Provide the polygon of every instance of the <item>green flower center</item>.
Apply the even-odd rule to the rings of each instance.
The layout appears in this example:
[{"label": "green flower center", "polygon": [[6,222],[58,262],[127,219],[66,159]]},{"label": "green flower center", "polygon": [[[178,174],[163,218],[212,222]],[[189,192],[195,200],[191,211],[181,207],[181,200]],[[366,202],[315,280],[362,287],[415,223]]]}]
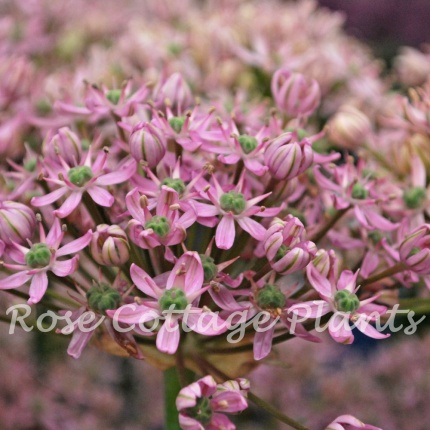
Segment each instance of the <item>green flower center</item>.
[{"label": "green flower center", "polygon": [[106,97],[112,104],[117,105],[119,101],[121,94],[121,90],[119,89],[111,89],[113,90],[109,90],[106,96]]},{"label": "green flower center", "polygon": [[202,264],[204,272],[204,282],[208,282],[214,279],[218,272],[217,266],[215,265],[214,260],[212,257],[201,254],[199,254]]},{"label": "green flower center", "polygon": [[353,312],[357,310],[360,306],[360,302],[356,294],[350,292],[346,290],[341,290],[336,292],[334,302],[335,300],[336,309],[341,312]]},{"label": "green flower center", "polygon": [[196,406],[187,409],[187,414],[201,423],[205,425],[209,423],[212,417],[212,411],[210,407],[210,400],[206,397],[202,397],[197,400]]},{"label": "green flower center", "polygon": [[79,167],[74,167],[69,170],[68,173],[68,177],[71,183],[77,186],[81,187],[87,183],[88,181],[92,179],[93,175],[93,173],[90,167],[86,166],[77,166]]},{"label": "green flower center", "polygon": [[422,206],[423,203],[426,198],[426,189],[422,187],[415,187],[405,191],[403,195],[403,199],[406,206],[410,209],[416,209]]},{"label": "green flower center", "polygon": [[25,260],[27,265],[32,268],[40,268],[48,266],[51,258],[51,253],[48,247],[45,243],[37,243],[32,246],[30,250],[25,256]]},{"label": "green flower center", "polygon": [[152,229],[156,235],[160,237],[164,237],[169,233],[170,229],[170,227],[169,222],[167,218],[163,216],[158,216],[156,215],[150,220],[145,223],[145,229]]},{"label": "green flower center", "polygon": [[235,214],[239,214],[244,211],[246,206],[246,202],[243,194],[235,191],[231,191],[222,195],[220,199],[220,205],[223,210],[227,212],[232,212]]},{"label": "green flower center", "polygon": [[255,150],[258,145],[257,139],[254,137],[247,135],[242,135],[238,137],[238,141],[242,149],[245,154],[248,154],[254,150]]},{"label": "green flower center", "polygon": [[38,161],[34,158],[31,159],[29,159],[26,163],[25,161],[24,167],[26,171],[30,172],[34,172],[36,168],[37,162]]},{"label": "green flower center", "polygon": [[280,288],[276,285],[271,284],[267,284],[258,291],[256,299],[258,306],[262,309],[273,309],[284,308],[286,303],[286,299],[284,294],[280,290]]},{"label": "green flower center", "polygon": [[188,304],[188,301],[184,292],[184,291],[179,288],[171,288],[165,292],[159,300],[159,304],[162,311],[169,310],[172,305],[174,310],[179,311],[185,310]]},{"label": "green flower center", "polygon": [[165,185],[175,190],[179,195],[183,194],[186,188],[185,182],[178,178],[165,178],[160,184]]},{"label": "green flower center", "polygon": [[368,192],[361,184],[357,183],[353,185],[352,192],[352,198],[357,199],[363,199],[367,198],[368,194]]},{"label": "green flower center", "polygon": [[90,288],[86,294],[89,306],[93,309],[103,314],[107,311],[106,310],[119,308],[118,307],[121,301],[121,296],[119,292],[115,289],[111,287],[104,283],[101,283],[100,285]]},{"label": "green flower center", "polygon": [[368,236],[369,238],[372,242],[375,245],[380,242],[383,237],[382,233],[376,230],[368,232]]},{"label": "green flower center", "polygon": [[182,117],[173,117],[168,120],[169,124],[173,129],[176,133],[180,133],[185,122],[185,119],[187,118],[180,116]]}]

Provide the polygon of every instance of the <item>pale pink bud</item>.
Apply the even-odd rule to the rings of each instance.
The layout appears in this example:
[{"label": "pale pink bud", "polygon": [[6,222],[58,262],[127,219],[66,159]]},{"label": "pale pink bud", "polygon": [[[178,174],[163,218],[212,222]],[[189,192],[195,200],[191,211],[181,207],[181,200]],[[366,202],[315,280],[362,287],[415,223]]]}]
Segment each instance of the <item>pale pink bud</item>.
[{"label": "pale pink bud", "polygon": [[404,47],[400,51],[400,55],[395,60],[394,67],[402,83],[408,86],[418,86],[424,83],[430,73],[430,55],[421,52],[414,48],[408,47]]},{"label": "pale pink bud", "polygon": [[341,107],[335,115],[330,121],[328,125],[328,136],[333,142],[342,147],[350,149],[354,149],[365,141],[371,131],[371,124],[367,116],[359,110],[352,106],[345,105]]},{"label": "pale pink bud", "polygon": [[409,269],[418,274],[430,274],[430,224],[424,224],[424,225],[412,231],[400,245],[399,252],[400,260],[407,265]]},{"label": "pale pink bud", "polygon": [[297,137],[296,133],[286,132],[274,139],[267,147],[265,153],[265,163],[274,177],[280,180],[292,179],[305,171],[313,163],[313,152],[311,142],[306,138],[299,142],[295,141]]},{"label": "pale pink bud", "polygon": [[291,116],[309,116],[316,110],[320,103],[321,95],[318,83],[312,79],[309,83],[301,73],[294,73],[286,69],[279,69],[274,73],[271,84],[272,95],[278,108],[284,112]]},{"label": "pale pink bud", "polygon": [[118,225],[112,225],[102,224],[97,226],[96,232],[93,234],[90,246],[92,256],[98,264],[106,266],[120,266],[129,260],[129,251],[130,249],[126,233]]},{"label": "pale pink bud", "polygon": [[11,201],[0,201],[0,239],[6,244],[11,244],[12,242],[16,242],[22,244],[28,239],[31,239],[35,230],[36,224],[36,219],[34,213],[30,208],[23,204]]},{"label": "pale pink bud", "polygon": [[163,83],[155,90],[155,96],[154,96],[157,106],[163,106],[166,102],[173,106],[178,107],[182,110],[184,110],[191,106],[193,99],[191,91],[188,85],[180,73],[174,73]]},{"label": "pale pink bud", "polygon": [[143,161],[147,164],[149,168],[155,168],[164,156],[166,152],[166,144],[165,139],[161,130],[151,124],[143,121],[135,126],[131,134],[129,141],[131,154],[137,162]]},{"label": "pale pink bud", "polygon": [[53,159],[57,159],[58,154],[62,157],[67,164],[71,165],[75,165],[80,162],[82,151],[82,145],[78,136],[67,127],[63,127],[48,141],[44,141],[43,150],[44,155]]}]

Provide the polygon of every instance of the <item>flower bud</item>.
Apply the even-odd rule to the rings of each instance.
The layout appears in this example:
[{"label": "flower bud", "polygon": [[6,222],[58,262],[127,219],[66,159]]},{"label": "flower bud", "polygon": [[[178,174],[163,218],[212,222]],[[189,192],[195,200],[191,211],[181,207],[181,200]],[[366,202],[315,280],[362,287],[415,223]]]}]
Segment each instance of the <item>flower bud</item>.
[{"label": "flower bud", "polygon": [[430,274],[430,224],[426,224],[412,231],[401,244],[399,248],[399,253],[400,259],[409,269],[418,274],[424,275],[425,274]]},{"label": "flower bud", "polygon": [[94,259],[98,264],[106,266],[120,266],[129,260],[129,251],[130,249],[126,233],[117,225],[112,225],[102,224],[97,226],[96,232],[93,234],[90,246],[91,252]]},{"label": "flower bud", "polygon": [[400,55],[394,60],[394,67],[402,83],[408,86],[418,86],[424,84],[430,73],[430,56],[414,48],[408,47],[402,47],[400,50]]},{"label": "flower bud", "polygon": [[155,168],[163,158],[166,152],[166,143],[163,135],[161,131],[150,123],[142,122],[135,126],[131,134],[129,141],[131,154],[137,162],[143,161],[147,163],[149,168]]},{"label": "flower bud", "polygon": [[283,180],[292,179],[305,171],[313,163],[313,155],[312,146],[309,140],[305,139],[299,142],[294,141],[295,133],[287,132],[282,134],[269,143],[265,152],[265,163],[269,168],[270,171],[276,179]]},{"label": "flower bud", "polygon": [[313,79],[309,84],[301,73],[294,73],[284,69],[278,69],[272,77],[271,88],[273,97],[278,108],[282,111],[293,117],[300,116],[309,116],[316,110],[320,103],[321,95],[318,83]]},{"label": "flower bud", "polygon": [[104,283],[100,283],[102,284],[90,288],[86,294],[89,306],[94,310],[100,313],[105,314],[106,310],[114,309],[118,308],[121,301],[121,296],[119,292],[115,289],[111,287]]},{"label": "flower bud", "polygon": [[302,241],[302,237],[304,230],[303,225],[298,218],[288,215],[284,221],[276,217],[267,231],[264,239],[263,244],[267,257],[273,269],[277,272],[283,274],[288,274],[302,269],[308,265],[315,255],[317,251],[317,247],[313,242],[307,241]]},{"label": "flower bud", "polygon": [[82,145],[78,136],[67,127],[62,127],[49,141],[45,141],[43,145],[43,152],[45,156],[55,160],[57,159],[57,155],[60,155],[68,165],[75,165],[80,162],[82,154]]},{"label": "flower bud", "polygon": [[328,136],[335,144],[348,149],[354,149],[365,141],[371,130],[371,123],[366,115],[354,107],[350,106],[342,106],[332,119],[328,122]]},{"label": "flower bud", "polygon": [[155,91],[154,99],[157,106],[160,107],[164,105],[167,100],[174,107],[179,107],[183,111],[190,107],[193,101],[192,93],[188,85],[180,73],[174,73],[163,83],[159,85]]},{"label": "flower bud", "polygon": [[23,204],[11,201],[0,202],[0,239],[6,244],[11,244],[12,242],[23,243],[28,239],[32,238],[36,225],[36,219],[34,213],[30,208]]},{"label": "flower bud", "polygon": [[408,209],[417,209],[421,207],[426,199],[427,195],[427,192],[425,188],[421,187],[414,187],[404,191],[403,198],[403,200],[405,204]]}]

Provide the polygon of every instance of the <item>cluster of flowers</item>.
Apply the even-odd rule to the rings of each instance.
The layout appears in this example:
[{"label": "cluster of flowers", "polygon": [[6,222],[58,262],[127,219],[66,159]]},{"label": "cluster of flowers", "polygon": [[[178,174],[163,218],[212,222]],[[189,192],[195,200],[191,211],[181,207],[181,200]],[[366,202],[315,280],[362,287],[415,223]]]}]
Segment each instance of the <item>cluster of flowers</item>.
[{"label": "cluster of flowers", "polygon": [[[197,44],[216,34],[212,44],[220,43],[235,60],[230,64],[235,76],[252,75],[255,82],[235,99],[228,94],[233,82],[224,83],[200,70],[185,70],[199,60],[185,61],[182,42],[174,49],[178,56],[157,79],[155,84],[144,79],[126,80],[120,88],[86,82],[76,94],[65,86],[67,75],[60,73],[48,76],[66,87],[53,103],[32,104],[32,66],[28,56],[11,56],[12,41],[0,51],[9,60],[1,70],[0,101],[3,116],[1,153],[11,156],[1,165],[0,224],[1,289],[22,297],[21,287],[29,283],[28,304],[42,303],[61,314],[73,307],[74,330],[68,353],[77,359],[95,332],[130,356],[150,360],[163,369],[178,360],[201,374],[224,364],[212,362],[211,354],[222,352],[236,361],[234,349],[253,351],[254,362],[269,356],[273,344],[297,337],[316,342],[321,340],[310,332],[313,319],[322,318],[335,342],[350,344],[355,339],[349,322],[366,335],[378,339],[389,337],[372,326],[397,299],[397,289],[423,282],[430,287],[430,232],[427,185],[430,83],[410,91],[410,98],[384,93],[388,85],[378,78],[378,64],[361,48],[351,57],[353,42],[341,34],[339,17],[315,10],[312,1],[286,6],[283,19],[269,11],[262,20],[248,19],[264,7],[240,5],[240,14],[259,26],[238,27],[251,46],[248,50],[236,40],[232,31],[223,32],[223,41],[213,28],[228,17],[219,8],[209,24],[191,30],[197,39],[187,47],[198,57]],[[177,403],[182,428],[234,428],[219,411],[236,412],[245,409],[248,386],[238,375],[218,386],[210,375],[181,390]],[[309,26],[307,39],[280,37],[273,29],[274,22],[292,33],[297,24],[290,9],[323,25]],[[261,331],[249,326],[238,346],[225,343],[228,330],[265,315]],[[374,428],[346,415],[333,422],[328,428]],[[150,12],[166,21],[183,19],[166,6]],[[126,65],[129,59],[121,49],[132,46],[129,33],[123,34],[116,54]],[[265,100],[250,98],[261,84],[272,95]],[[89,309],[103,324],[85,331],[95,320],[84,320]],[[179,324],[187,309],[186,326],[195,333],[184,333]],[[153,48],[151,62],[139,66],[150,70],[159,53]],[[414,68],[414,61],[403,57],[399,65]],[[277,64],[272,57],[283,54],[286,64]],[[32,53],[34,45],[24,45],[19,52]],[[332,30],[321,42],[322,50],[313,42]],[[10,68],[19,66],[20,73],[10,77]],[[197,90],[194,94],[189,84],[195,77]],[[28,25],[25,29],[39,32],[41,27]],[[203,16],[213,11],[194,9]],[[152,331],[142,329],[156,321]],[[291,316],[301,319],[292,327]],[[353,62],[359,71],[347,70]],[[85,68],[73,72],[80,77]],[[342,81],[340,92],[333,88]],[[323,117],[330,116],[325,127]]]}]

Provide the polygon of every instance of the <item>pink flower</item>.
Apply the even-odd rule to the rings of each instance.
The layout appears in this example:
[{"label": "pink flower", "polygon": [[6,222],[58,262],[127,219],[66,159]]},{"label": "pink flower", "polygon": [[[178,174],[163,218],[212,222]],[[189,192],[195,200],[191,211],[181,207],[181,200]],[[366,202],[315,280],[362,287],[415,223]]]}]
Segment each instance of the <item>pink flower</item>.
[{"label": "pink flower", "polygon": [[11,244],[14,242],[21,244],[25,243],[26,240],[32,238],[36,225],[36,218],[32,209],[22,203],[11,201],[0,201],[0,239],[6,244]]},{"label": "pink flower", "polygon": [[196,215],[194,209],[190,207],[184,214],[180,215],[179,210],[180,206],[178,193],[172,188],[162,185],[161,192],[157,204],[155,216],[150,212],[148,199],[144,196],[140,196],[137,187],[126,195],[126,204],[129,212],[133,218],[129,223],[130,237],[132,241],[142,248],[149,249],[162,245],[166,246],[173,245],[183,242],[186,237],[186,229],[194,223],[196,219]]},{"label": "pink flower", "polygon": [[91,240],[93,232],[90,230],[83,236],[68,243],[60,248],[65,232],[61,227],[59,219],[56,218],[47,236],[41,224],[40,225],[40,242],[32,244],[30,249],[13,242],[18,252],[12,256],[18,264],[11,264],[3,263],[4,267],[18,272],[0,280],[0,289],[11,289],[19,287],[31,280],[28,303],[31,304],[38,303],[42,298],[48,286],[48,277],[47,272],[52,271],[57,277],[65,277],[70,275],[78,268],[79,254],[68,260],[59,260],[59,258],[69,254],[78,252],[87,246]]},{"label": "pink flower", "polygon": [[384,314],[386,310],[385,306],[377,305],[372,303],[379,297],[379,295],[360,301],[357,296],[356,280],[358,275],[358,271],[354,274],[349,270],[344,270],[341,274],[336,284],[333,280],[330,281],[322,275],[314,265],[310,264],[307,269],[308,279],[311,284],[323,300],[316,300],[296,304],[290,307],[289,311],[296,315],[307,318],[320,318],[330,312],[333,312],[328,324],[329,331],[333,339],[337,342],[347,344],[353,343],[354,338],[349,321],[353,322],[355,326],[362,332],[368,336],[377,339],[389,338],[390,334],[382,334],[369,324],[372,321],[379,320],[380,315]]},{"label": "pink flower", "polygon": [[[167,273],[153,280],[144,270],[132,263],[130,271],[131,277],[136,287],[150,298],[141,300],[141,304],[128,304],[114,311],[106,311],[109,316],[125,324],[140,324],[160,318],[164,318],[164,322],[157,334],[156,345],[160,351],[170,354],[174,354],[179,346],[180,334],[179,320],[183,319],[185,324],[193,331],[208,336],[218,335],[226,331],[227,327],[224,321],[206,307],[198,308],[199,297],[210,287],[202,288],[204,280],[204,274],[202,264],[198,253],[193,251],[187,251],[178,260],[165,281]],[[164,287],[159,286],[156,282],[166,282]]]},{"label": "pink flower", "polygon": [[106,167],[107,157],[109,152],[107,148],[99,152],[94,163],[92,160],[92,151],[90,147],[87,155],[83,164],[71,167],[59,156],[61,164],[61,172],[49,168],[50,175],[45,180],[61,187],[45,195],[32,198],[31,204],[37,207],[42,207],[51,204],[67,194],[68,196],[59,209],[55,210],[54,214],[60,218],[64,218],[71,214],[81,202],[83,194],[87,192],[95,203],[101,206],[108,207],[112,206],[115,200],[114,196],[107,191],[104,187],[124,182],[131,178],[135,172],[136,168],[136,163],[134,159],[130,157],[126,158],[117,166],[116,170],[106,173]]},{"label": "pink flower", "polygon": [[223,413],[236,413],[245,410],[248,406],[246,398],[246,394],[249,389],[249,381],[245,379],[230,380],[222,384],[217,385],[212,376],[208,375],[185,387],[179,393],[176,402],[176,406],[179,412],[179,421],[180,425],[183,430],[235,430],[236,426]]},{"label": "pink flower", "polygon": [[366,424],[362,422],[356,418],[351,415],[343,415],[338,417],[331,423],[327,426],[325,430],[382,430],[381,428]]},{"label": "pink flower", "polygon": [[225,192],[214,176],[213,179],[215,186],[207,192],[213,206],[201,203],[196,203],[196,210],[199,215],[207,217],[212,216],[221,215],[222,217],[217,227],[215,239],[216,246],[221,249],[231,249],[235,238],[235,220],[240,227],[254,238],[258,240],[262,240],[267,230],[260,224],[250,217],[254,215],[265,217],[271,217],[277,214],[283,208],[271,208],[259,207],[255,205],[264,199],[272,193],[268,193],[248,200],[246,200],[242,192],[244,176],[242,176],[235,189]]}]

